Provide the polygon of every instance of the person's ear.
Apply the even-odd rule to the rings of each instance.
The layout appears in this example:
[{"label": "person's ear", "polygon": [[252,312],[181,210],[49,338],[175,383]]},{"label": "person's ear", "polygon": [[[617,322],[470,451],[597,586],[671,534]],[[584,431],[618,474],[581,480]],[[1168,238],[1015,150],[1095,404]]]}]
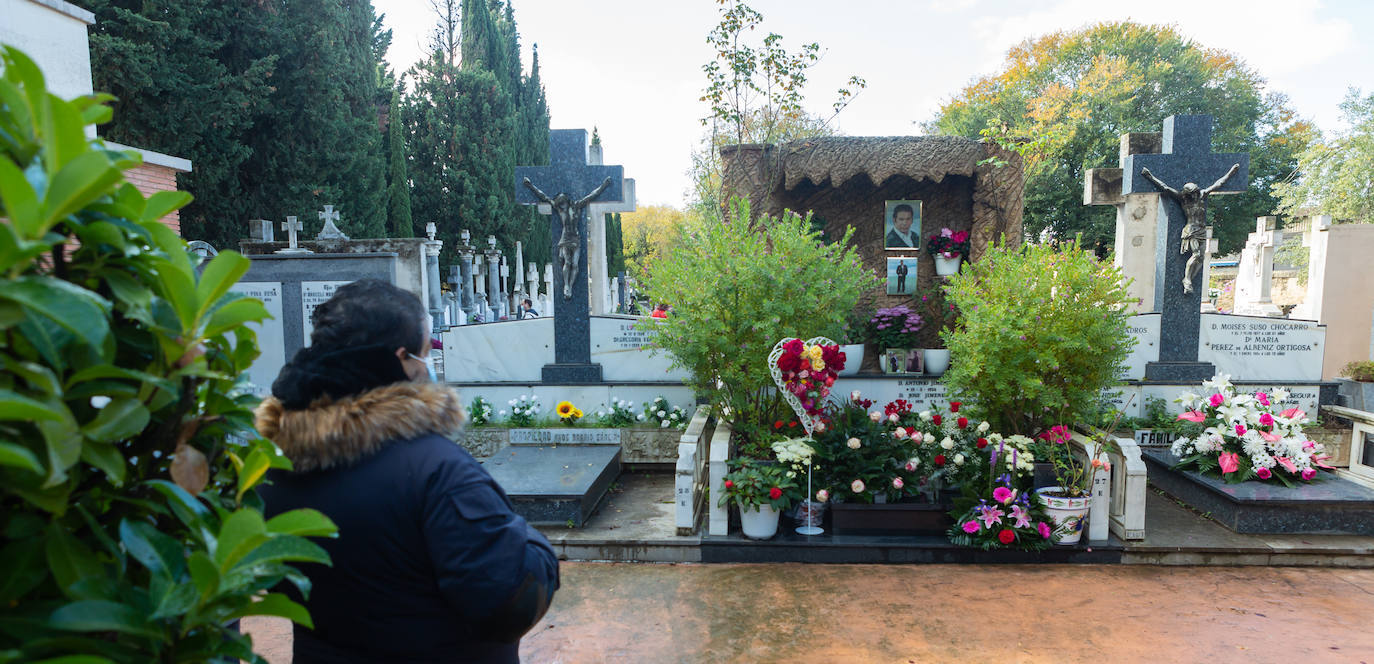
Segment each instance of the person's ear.
[{"label": "person's ear", "polygon": [[396,358],[404,363],[404,360],[407,359],[408,352],[404,346],[397,348],[395,352]]}]

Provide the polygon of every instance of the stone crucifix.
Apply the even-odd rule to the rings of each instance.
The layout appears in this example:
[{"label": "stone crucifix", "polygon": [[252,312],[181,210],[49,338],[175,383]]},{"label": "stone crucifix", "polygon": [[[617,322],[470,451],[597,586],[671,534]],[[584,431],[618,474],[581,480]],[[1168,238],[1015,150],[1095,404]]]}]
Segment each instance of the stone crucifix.
[{"label": "stone crucifix", "polygon": [[1193,282],[1201,270],[1205,247],[1208,240],[1206,217],[1206,205],[1208,196],[1220,188],[1240,170],[1240,164],[1236,163],[1219,179],[1210,186],[1201,190],[1195,182],[1187,182],[1179,190],[1170,187],[1153,175],[1147,167],[1142,167],[1141,175],[1152,183],[1183,210],[1186,222],[1180,236],[1180,253],[1189,256],[1185,269],[1185,275],[1182,282],[1184,293],[1193,294]]},{"label": "stone crucifix", "polygon": [[[1240,193],[1246,191],[1249,156],[1245,154],[1220,154],[1211,152],[1212,117],[1204,115],[1178,115],[1165,118],[1161,138],[1161,152],[1157,154],[1129,154],[1122,163],[1122,194],[1160,193],[1160,211],[1164,214],[1157,226],[1155,248],[1154,311],[1160,313],[1159,360],[1145,364],[1146,381],[1182,381],[1207,380],[1216,370],[1210,362],[1200,362],[1198,358],[1201,318],[1201,261],[1206,239],[1206,201],[1212,195]],[[1176,190],[1166,182],[1185,183]],[[1205,190],[1197,182],[1212,182]]]},{"label": "stone crucifix", "polygon": [[563,230],[555,245],[556,253],[563,279],[563,299],[569,301],[572,297],[572,285],[577,275],[583,239],[579,236],[577,220],[581,217],[585,208],[612,184],[612,177],[606,177],[598,187],[586,196],[574,202],[569,203],[569,196],[565,193],[558,193],[551,199],[534,185],[527,176],[521,182],[534,194],[537,199],[551,206],[553,214],[558,216]]},{"label": "stone crucifix", "polygon": [[532,205],[549,204],[553,253],[558,263],[549,292],[559,292],[562,296],[553,308],[555,363],[543,367],[543,382],[547,384],[594,384],[602,382],[601,366],[591,362],[588,232],[584,210],[592,201],[615,202],[624,200],[624,168],[588,164],[587,131],[580,129],[549,131],[550,161],[548,166],[523,166],[515,169],[513,181],[517,203]]}]

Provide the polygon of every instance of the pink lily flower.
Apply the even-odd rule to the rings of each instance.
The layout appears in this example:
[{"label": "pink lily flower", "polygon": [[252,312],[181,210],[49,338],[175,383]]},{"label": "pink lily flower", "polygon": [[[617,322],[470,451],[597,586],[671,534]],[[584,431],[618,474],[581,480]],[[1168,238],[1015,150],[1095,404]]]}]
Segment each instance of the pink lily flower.
[{"label": "pink lily flower", "polygon": [[977,518],[983,522],[983,526],[989,528],[993,525],[1002,523],[1002,517],[1006,513],[996,506],[986,506]]},{"label": "pink lily flower", "polygon": [[1275,457],[1275,460],[1281,465],[1290,473],[1297,473],[1298,471],[1296,466],[1293,461],[1285,457]]},{"label": "pink lily flower", "polygon": [[1239,469],[1238,454],[1234,453],[1221,453],[1218,460],[1223,474],[1227,474],[1235,472]]},{"label": "pink lily flower", "polygon": [[1010,515],[1014,520],[1013,527],[1018,528],[1029,527],[1031,515],[1024,507],[1018,504],[1012,506]]},{"label": "pink lily flower", "polygon": [[1179,415],[1177,419],[1182,420],[1199,423],[1205,422],[1207,418],[1206,414],[1200,411],[1193,410],[1185,412]]}]

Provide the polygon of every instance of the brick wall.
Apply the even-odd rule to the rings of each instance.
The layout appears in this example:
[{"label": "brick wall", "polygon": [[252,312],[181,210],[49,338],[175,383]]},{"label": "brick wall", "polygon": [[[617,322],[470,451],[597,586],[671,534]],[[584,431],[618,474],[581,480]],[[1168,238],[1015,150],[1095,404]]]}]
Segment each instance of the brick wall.
[{"label": "brick wall", "polygon": [[[145,162],[139,166],[125,172],[127,180],[134,185],[145,197],[161,191],[171,191],[177,189],[176,176],[177,170],[164,166]],[[179,211],[174,211],[168,215],[160,220],[180,235]]]}]

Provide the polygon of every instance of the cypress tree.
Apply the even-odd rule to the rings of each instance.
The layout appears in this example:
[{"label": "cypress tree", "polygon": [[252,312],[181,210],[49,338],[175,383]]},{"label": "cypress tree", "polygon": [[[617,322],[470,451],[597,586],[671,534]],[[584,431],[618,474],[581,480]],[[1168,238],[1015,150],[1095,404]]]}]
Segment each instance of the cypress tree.
[{"label": "cypress tree", "polygon": [[395,86],[392,91],[391,102],[388,115],[388,150],[389,154],[388,183],[388,205],[389,237],[407,238],[416,236],[411,214],[410,183],[407,174],[404,135],[400,107],[400,86]]}]

